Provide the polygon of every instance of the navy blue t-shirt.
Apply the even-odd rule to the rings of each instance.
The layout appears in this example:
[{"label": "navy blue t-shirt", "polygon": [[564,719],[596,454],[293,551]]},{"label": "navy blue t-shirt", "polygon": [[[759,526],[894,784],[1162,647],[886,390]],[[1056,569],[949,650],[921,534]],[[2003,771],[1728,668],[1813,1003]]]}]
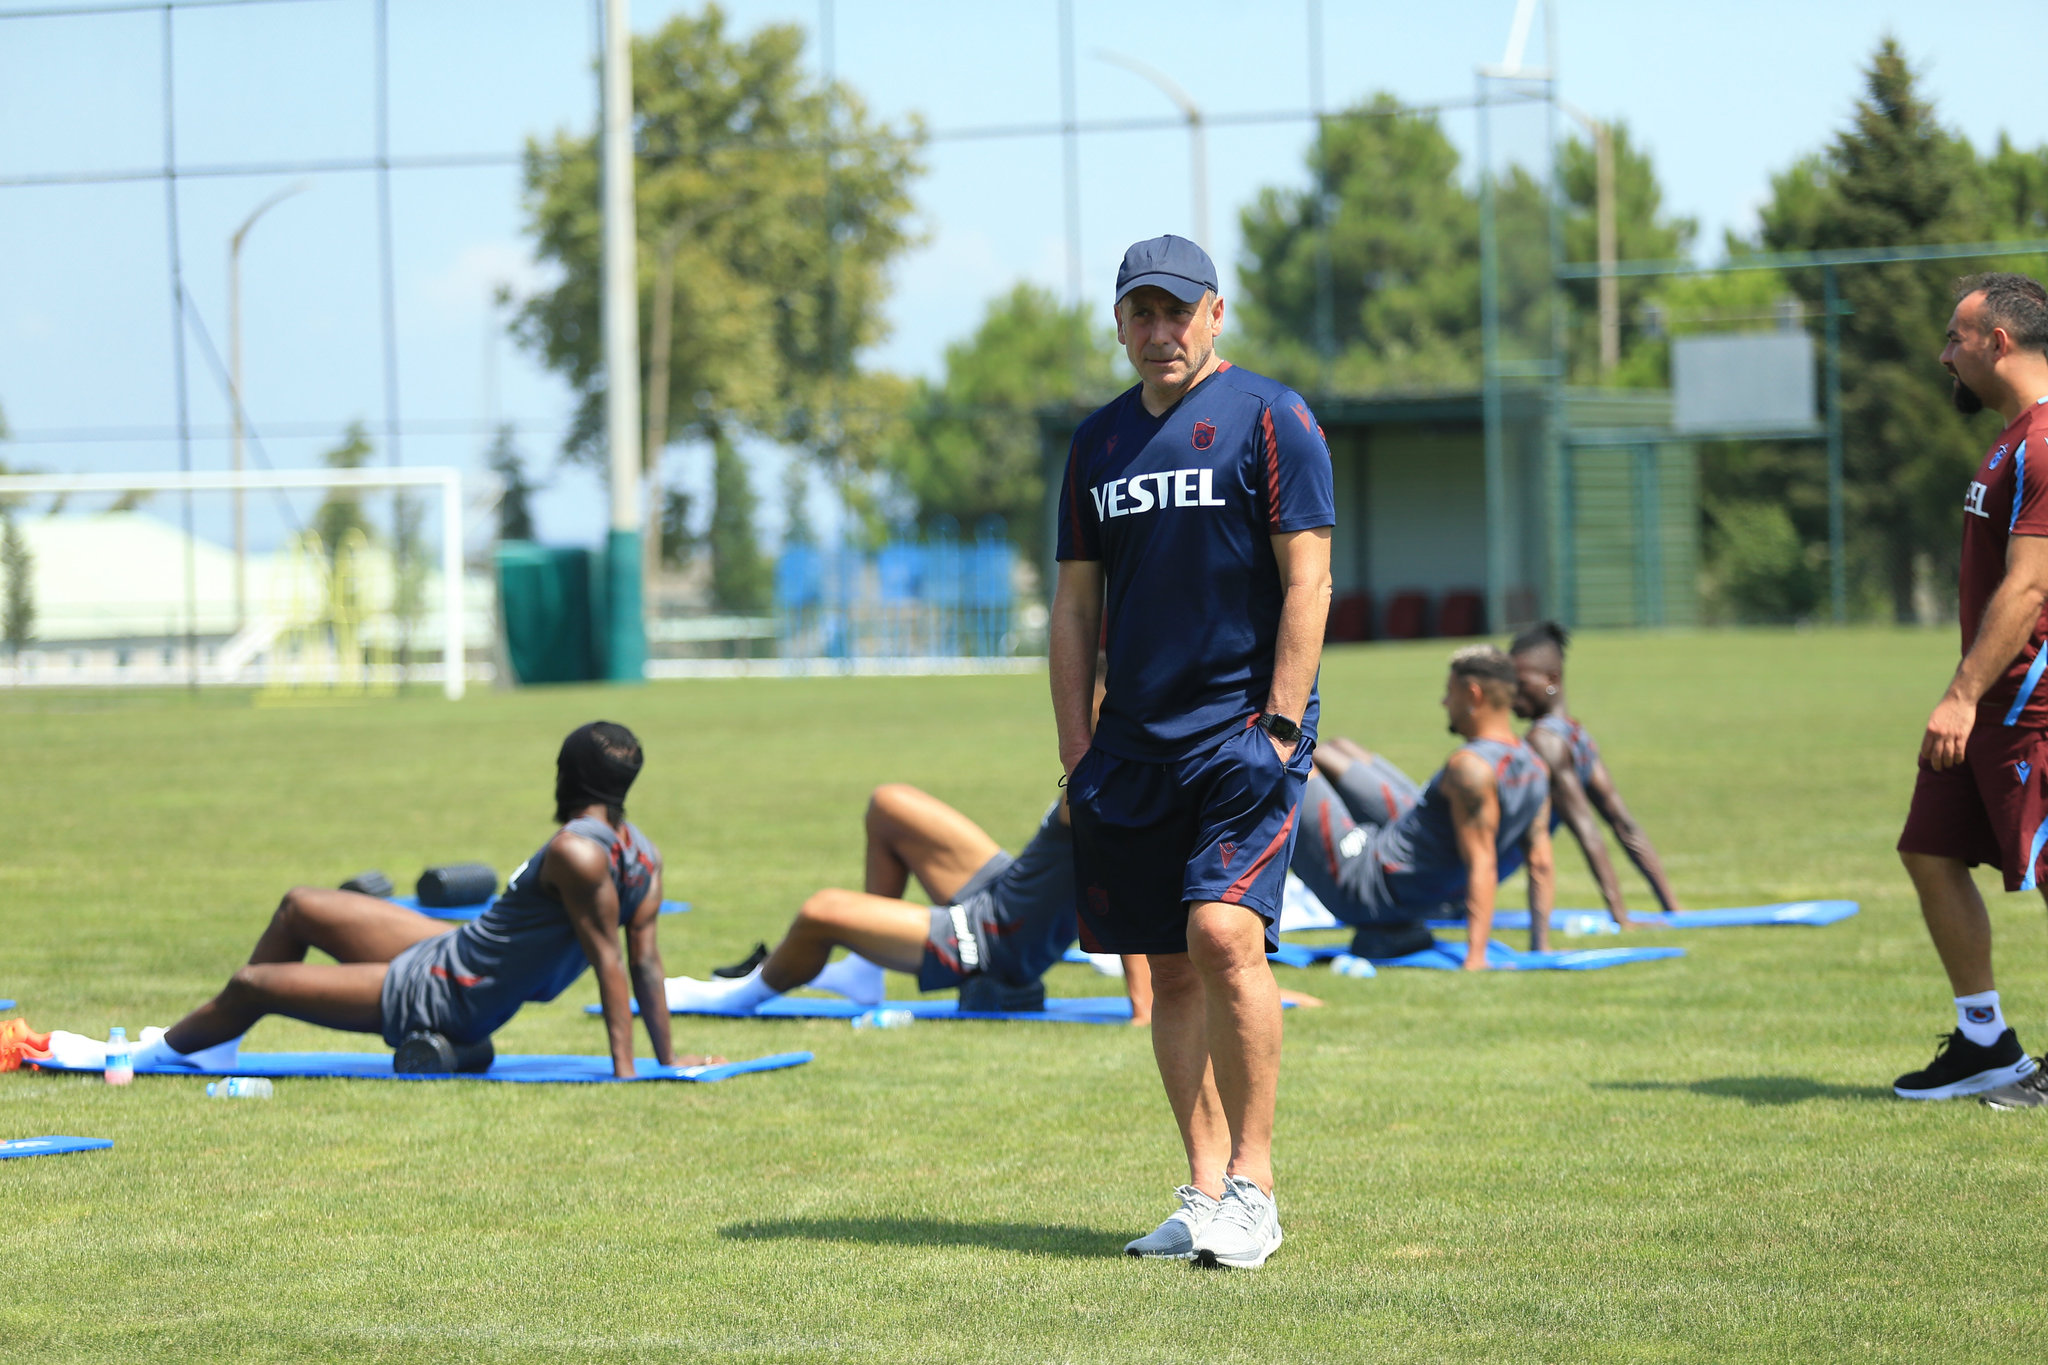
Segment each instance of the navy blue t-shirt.
[{"label": "navy blue t-shirt", "polygon": [[[1265,706],[1273,672],[1283,592],[1271,536],[1335,524],[1331,459],[1319,425],[1303,400],[1284,385],[1225,363],[1159,418],[1148,413],[1135,386],[1084,420],[1074,436],[1060,501],[1058,559],[1102,561],[1109,679],[1094,742],[1106,753],[1135,762],[1168,762],[1200,752]],[[1302,726],[1313,736],[1320,702],[1312,688]]]}]

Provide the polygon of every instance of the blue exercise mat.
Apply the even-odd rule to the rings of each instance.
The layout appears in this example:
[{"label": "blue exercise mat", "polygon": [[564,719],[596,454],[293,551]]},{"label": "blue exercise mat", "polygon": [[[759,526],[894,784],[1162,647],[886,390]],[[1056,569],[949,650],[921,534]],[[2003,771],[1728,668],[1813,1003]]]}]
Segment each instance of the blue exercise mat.
[{"label": "blue exercise mat", "polygon": [[[1087,953],[1077,946],[1069,946],[1060,960],[1065,963],[1088,966],[1094,968],[1095,964]],[[1284,965],[1302,965],[1287,960],[1287,945],[1283,944],[1280,949],[1268,954],[1269,958]]]},{"label": "blue exercise mat", "polygon": [[0,1160],[22,1157],[55,1155],[111,1148],[115,1144],[109,1139],[64,1136],[46,1136],[0,1141]]},{"label": "blue exercise mat", "polygon": [[12,1009],[16,1007],[17,1002],[11,999],[0,999],[0,1010]]},{"label": "blue exercise mat", "polygon": [[[173,1066],[137,1068],[136,1075],[225,1076],[280,1078],[333,1078],[418,1081],[461,1080],[524,1083],[593,1083],[614,1081],[610,1057],[546,1054],[498,1055],[487,1073],[454,1075],[399,1075],[392,1070],[393,1057],[387,1053],[311,1052],[243,1053],[231,1068],[213,1069]],[[811,1052],[789,1052],[715,1065],[667,1068],[647,1059],[636,1059],[636,1081],[713,1082],[744,1074],[795,1067],[813,1060]],[[50,1070],[98,1072],[99,1068],[70,1068],[39,1061],[31,1064]]]},{"label": "blue exercise mat", "polygon": [[[1684,956],[1686,950],[1676,947],[1603,948],[1539,952],[1517,950],[1498,940],[1489,940],[1488,969],[1584,971]],[[1378,967],[1461,970],[1467,946],[1462,942],[1438,942],[1433,948],[1398,957],[1369,959]],[[1286,965],[1304,967],[1348,953],[1349,944],[1305,945],[1283,943],[1281,952],[1273,955],[1273,960]]]},{"label": "blue exercise mat", "polygon": [[[433,918],[454,921],[467,921],[477,919],[495,903],[496,896],[482,902],[461,906],[428,908],[420,905],[416,896],[395,896],[387,898],[394,903]],[[688,912],[691,903],[668,900],[661,902],[660,914],[667,915]]]},{"label": "blue exercise mat", "polygon": [[[964,1020],[1099,1023],[1127,1023],[1131,1017],[1129,1000],[1125,995],[1046,999],[1044,1011],[961,1011],[956,999],[886,1000],[873,1008],[842,999],[776,996],[754,1011],[680,1010],[671,1013],[706,1017],[745,1018],[850,1019],[872,1008],[907,1010],[921,1020]],[[601,1006],[589,1005],[585,1013],[602,1014]]]},{"label": "blue exercise mat", "polygon": [[[1859,903],[1846,900],[1822,900],[1770,904],[1759,906],[1683,911],[1672,914],[1657,912],[1630,912],[1630,921],[1647,926],[1674,929],[1787,925],[1823,927],[1858,914]],[[1611,928],[1613,922],[1605,910],[1559,909],[1552,910],[1552,929],[1564,929],[1574,923],[1589,919],[1603,922]],[[1526,930],[1531,922],[1528,910],[1497,910],[1494,917],[1494,928],[1506,930]],[[1428,920],[1431,929],[1463,927],[1463,920]]]},{"label": "blue exercise mat", "polygon": [[[777,996],[753,1011],[675,1010],[671,1014],[726,1018],[853,1019],[871,1008],[908,1011],[921,1020],[1029,1021],[1108,1024],[1130,1022],[1130,1003],[1126,995],[1071,998],[1047,998],[1044,1011],[972,1011],[960,1009],[956,999],[885,1000],[877,1007],[862,1006],[843,999]],[[586,1006],[586,1014],[602,1014],[600,1005]]]}]

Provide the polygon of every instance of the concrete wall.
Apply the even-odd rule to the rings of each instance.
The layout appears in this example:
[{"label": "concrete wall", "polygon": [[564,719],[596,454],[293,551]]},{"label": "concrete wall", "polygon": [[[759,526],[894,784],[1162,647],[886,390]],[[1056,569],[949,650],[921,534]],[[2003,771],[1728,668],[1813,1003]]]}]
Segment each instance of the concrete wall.
[{"label": "concrete wall", "polygon": [[1371,430],[1365,439],[1361,473],[1363,507],[1340,505],[1340,524],[1363,525],[1362,579],[1351,586],[1382,599],[1394,592],[1420,590],[1434,598],[1454,590],[1484,590],[1486,563],[1483,441],[1479,432],[1387,425]]}]

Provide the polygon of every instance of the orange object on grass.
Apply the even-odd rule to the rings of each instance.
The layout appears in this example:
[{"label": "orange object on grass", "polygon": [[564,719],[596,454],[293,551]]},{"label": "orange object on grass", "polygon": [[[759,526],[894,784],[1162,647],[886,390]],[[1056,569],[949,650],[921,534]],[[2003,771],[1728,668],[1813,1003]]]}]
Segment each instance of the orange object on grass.
[{"label": "orange object on grass", "polygon": [[0,1022],[0,1073],[17,1069],[24,1060],[37,1061],[50,1059],[48,1033],[37,1034],[31,1031],[25,1019],[16,1019]]}]

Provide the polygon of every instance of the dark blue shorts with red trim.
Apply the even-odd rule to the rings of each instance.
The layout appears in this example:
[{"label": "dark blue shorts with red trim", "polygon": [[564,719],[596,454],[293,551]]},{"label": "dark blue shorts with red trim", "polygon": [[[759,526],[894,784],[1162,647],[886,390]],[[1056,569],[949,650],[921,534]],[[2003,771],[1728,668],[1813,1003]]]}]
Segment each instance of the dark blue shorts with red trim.
[{"label": "dark blue shorts with red trim", "polygon": [[1079,936],[1085,951],[1166,954],[1186,952],[1187,907],[1194,902],[1241,904],[1262,918],[1268,951],[1277,946],[1277,923],[1314,743],[1305,737],[1284,764],[1264,730],[1247,725],[1208,751],[1166,764],[1125,760],[1093,748],[1075,769],[1068,784],[1079,905]]}]

